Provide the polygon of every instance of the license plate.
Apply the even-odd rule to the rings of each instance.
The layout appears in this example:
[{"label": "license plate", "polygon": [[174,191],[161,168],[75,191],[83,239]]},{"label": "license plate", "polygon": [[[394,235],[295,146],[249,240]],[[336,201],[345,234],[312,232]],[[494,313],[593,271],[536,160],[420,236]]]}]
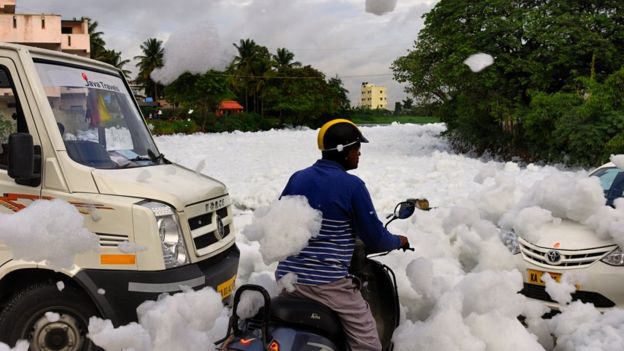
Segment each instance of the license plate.
[{"label": "license plate", "polygon": [[235,283],[236,275],[222,283],[217,286],[217,290],[221,295],[223,299],[224,299],[230,295],[231,295],[234,289]]},{"label": "license plate", "polygon": [[528,277],[528,281],[529,283],[538,285],[545,286],[545,284],[541,279],[543,274],[546,273],[550,274],[550,275],[556,282],[560,282],[561,280],[561,273],[545,272],[536,270],[528,269],[527,271]]}]

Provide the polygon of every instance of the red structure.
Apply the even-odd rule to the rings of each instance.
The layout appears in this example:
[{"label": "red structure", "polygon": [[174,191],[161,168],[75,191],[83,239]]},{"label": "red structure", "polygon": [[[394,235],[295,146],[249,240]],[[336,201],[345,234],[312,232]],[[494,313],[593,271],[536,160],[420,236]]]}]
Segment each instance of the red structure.
[{"label": "red structure", "polygon": [[237,114],[241,113],[244,109],[245,108],[236,101],[232,100],[223,100],[225,101],[221,101],[217,110],[215,113],[216,116],[221,116],[226,115]]}]

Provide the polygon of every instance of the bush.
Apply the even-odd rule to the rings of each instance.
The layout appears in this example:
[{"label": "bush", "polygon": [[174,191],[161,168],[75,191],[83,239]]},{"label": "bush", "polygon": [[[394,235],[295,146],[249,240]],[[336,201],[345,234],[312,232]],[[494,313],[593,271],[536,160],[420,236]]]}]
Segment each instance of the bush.
[{"label": "bush", "polygon": [[196,123],[192,120],[162,120],[152,119],[147,121],[148,125],[151,131],[154,135],[158,135],[179,134],[179,133],[186,134],[190,134],[194,133],[199,132],[199,128]]},{"label": "bush", "polygon": [[605,150],[604,154],[609,155],[624,154],[624,134],[620,134],[615,136],[608,141],[605,146]]},{"label": "bush", "polygon": [[190,134],[198,132],[205,132],[209,133],[222,132],[231,132],[236,130],[248,132],[271,129],[277,126],[277,120],[270,118],[264,118],[257,114],[253,113],[242,113],[233,115],[219,116],[210,113],[203,116],[199,114],[195,114],[185,119],[148,119],[147,122],[153,134],[157,135],[176,134],[180,133],[185,134]]},{"label": "bush", "polygon": [[570,165],[589,166],[596,166],[607,161],[611,154],[624,152],[624,111],[620,102],[622,98],[621,94],[622,86],[621,71],[613,75],[603,84],[587,79],[578,79],[579,86],[575,92],[561,92],[553,94],[538,93],[533,96],[529,111],[523,119],[523,133],[530,153],[536,158],[551,162],[563,162]]}]

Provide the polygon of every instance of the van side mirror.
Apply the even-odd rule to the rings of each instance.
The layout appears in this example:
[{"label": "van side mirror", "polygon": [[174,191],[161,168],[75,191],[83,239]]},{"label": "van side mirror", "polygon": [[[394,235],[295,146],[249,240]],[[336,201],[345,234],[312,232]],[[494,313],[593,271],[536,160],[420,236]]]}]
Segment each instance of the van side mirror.
[{"label": "van side mirror", "polygon": [[9,141],[8,146],[9,150],[8,165],[8,175],[16,180],[16,183],[24,185],[37,186],[40,184],[41,178],[40,168],[41,156],[40,146],[33,146],[33,137],[28,133],[14,133],[9,136]]}]

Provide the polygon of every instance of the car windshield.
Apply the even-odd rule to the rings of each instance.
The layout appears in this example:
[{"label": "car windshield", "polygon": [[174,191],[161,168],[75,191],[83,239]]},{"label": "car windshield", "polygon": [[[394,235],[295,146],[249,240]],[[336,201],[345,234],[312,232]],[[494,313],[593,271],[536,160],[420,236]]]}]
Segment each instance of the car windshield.
[{"label": "car windshield", "polygon": [[604,194],[607,200],[607,205],[612,206],[614,201],[618,198],[623,197],[624,189],[624,170],[614,167],[600,169],[591,175],[598,177],[604,192]]},{"label": "car windshield", "polygon": [[147,166],[159,162],[158,152],[143,120],[137,110],[130,94],[121,77],[111,74],[79,67],[72,67],[44,62],[37,62],[36,66],[39,74],[68,154],[75,162],[92,167],[109,169]]}]

